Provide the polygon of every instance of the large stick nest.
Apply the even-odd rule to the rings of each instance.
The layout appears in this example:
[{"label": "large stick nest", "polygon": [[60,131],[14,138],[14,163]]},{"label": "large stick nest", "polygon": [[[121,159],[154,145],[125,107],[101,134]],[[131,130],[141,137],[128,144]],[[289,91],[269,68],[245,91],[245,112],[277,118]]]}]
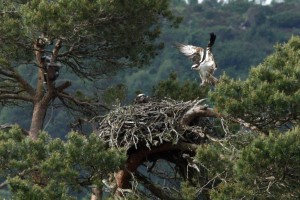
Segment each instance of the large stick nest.
[{"label": "large stick nest", "polygon": [[[183,118],[186,117],[187,112],[199,105],[199,100],[183,102],[181,101],[176,101],[169,99],[166,99],[158,101],[153,100],[149,102],[121,107],[119,106],[106,115],[104,119],[101,121],[98,134],[108,142],[110,147],[114,147],[119,148],[124,146],[127,150],[133,148],[137,149],[142,146],[147,146],[148,148],[159,145],[165,142],[171,142],[175,144],[181,141],[196,144],[200,144],[206,139],[206,135],[215,132],[212,118],[200,117],[195,118],[187,124],[183,123]],[[208,108],[202,105],[203,109],[207,109]]]}]

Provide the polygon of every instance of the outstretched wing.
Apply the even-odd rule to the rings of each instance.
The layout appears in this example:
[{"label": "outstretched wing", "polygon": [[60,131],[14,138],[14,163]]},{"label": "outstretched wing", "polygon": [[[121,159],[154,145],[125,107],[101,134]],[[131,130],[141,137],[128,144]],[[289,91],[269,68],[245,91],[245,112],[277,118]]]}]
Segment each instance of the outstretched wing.
[{"label": "outstretched wing", "polygon": [[179,43],[180,44],[176,44],[176,46],[179,50],[181,52],[186,56],[192,60],[195,64],[199,64],[200,62],[200,61],[204,55],[204,50],[203,48],[190,45],[181,44]]}]

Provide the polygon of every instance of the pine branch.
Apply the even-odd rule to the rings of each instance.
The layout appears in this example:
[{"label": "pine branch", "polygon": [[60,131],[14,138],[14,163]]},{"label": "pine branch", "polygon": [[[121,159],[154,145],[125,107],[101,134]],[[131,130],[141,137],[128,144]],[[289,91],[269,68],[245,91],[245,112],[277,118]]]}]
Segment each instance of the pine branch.
[{"label": "pine branch", "polygon": [[59,94],[61,92],[67,88],[71,86],[71,82],[69,81],[67,81],[63,83],[57,87],[56,86],[56,90]]},{"label": "pine branch", "polygon": [[19,82],[23,89],[26,90],[26,93],[27,91],[29,95],[33,96],[35,95],[35,91],[28,82],[24,79],[15,71],[14,70],[13,77],[17,82]]},{"label": "pine branch", "polygon": [[[66,107],[70,109],[71,110],[82,113],[86,113],[85,114],[94,116],[98,114],[98,110],[100,107],[106,109],[104,110],[109,110],[109,108],[103,104],[93,101],[86,100],[82,100],[75,97],[65,92],[61,92],[57,95],[58,97],[64,105]],[[60,85],[62,86],[61,88],[62,90],[63,86],[67,86],[67,82],[65,85]]]},{"label": "pine branch", "polygon": [[6,94],[1,94],[0,96],[0,100],[13,100],[11,99],[18,100],[22,100],[28,102],[33,102],[33,98],[31,97],[21,95],[17,94],[12,94],[8,93]]},{"label": "pine branch", "polygon": [[9,67],[8,70],[4,70],[1,66],[0,69],[0,74],[6,77],[13,79],[18,83],[19,83],[22,88],[30,95],[33,96],[35,95],[35,91],[34,90],[27,81],[20,76],[17,71],[16,72],[13,68]]},{"label": "pine branch", "polygon": [[13,72],[5,70],[0,66],[0,74],[7,77],[11,78],[15,78],[13,76]]},{"label": "pine branch", "polygon": [[214,110],[209,108],[205,105],[195,105],[195,106],[188,110],[182,118],[181,124],[182,123],[184,125],[189,126],[189,125],[193,119],[201,117],[211,117],[218,118],[219,116],[218,114],[213,111]]}]

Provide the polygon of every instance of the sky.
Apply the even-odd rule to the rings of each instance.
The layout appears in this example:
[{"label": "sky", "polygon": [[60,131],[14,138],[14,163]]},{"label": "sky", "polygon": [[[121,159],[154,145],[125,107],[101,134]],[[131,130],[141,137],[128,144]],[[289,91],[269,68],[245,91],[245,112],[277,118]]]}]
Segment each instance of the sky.
[{"label": "sky", "polygon": [[[261,3],[262,1],[262,5],[268,5],[272,3],[272,1],[279,3],[284,2],[284,0],[255,0],[256,3]],[[222,2],[226,3],[229,1],[227,0],[218,0],[218,2]],[[198,0],[198,3],[202,3],[204,1],[202,0]],[[190,2],[188,1],[190,0],[185,0],[186,3]]]}]

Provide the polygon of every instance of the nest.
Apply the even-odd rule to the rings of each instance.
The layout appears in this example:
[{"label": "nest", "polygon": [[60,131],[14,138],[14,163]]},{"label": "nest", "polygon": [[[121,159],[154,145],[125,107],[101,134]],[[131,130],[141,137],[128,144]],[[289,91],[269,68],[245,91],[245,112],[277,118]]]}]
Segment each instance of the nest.
[{"label": "nest", "polygon": [[128,149],[133,148],[137,149],[142,146],[147,146],[150,150],[152,146],[157,146],[163,143],[168,142],[175,144],[181,141],[196,144],[202,143],[206,139],[205,135],[213,132],[214,126],[212,120],[206,117],[198,117],[194,119],[188,124],[184,124],[182,120],[188,111],[199,104],[199,100],[183,102],[184,101],[176,101],[169,99],[162,99],[164,100],[156,101],[152,100],[146,103],[143,103],[120,107],[117,107],[105,116],[101,122],[99,128],[99,135],[108,143],[110,147],[120,148],[124,148]]}]

